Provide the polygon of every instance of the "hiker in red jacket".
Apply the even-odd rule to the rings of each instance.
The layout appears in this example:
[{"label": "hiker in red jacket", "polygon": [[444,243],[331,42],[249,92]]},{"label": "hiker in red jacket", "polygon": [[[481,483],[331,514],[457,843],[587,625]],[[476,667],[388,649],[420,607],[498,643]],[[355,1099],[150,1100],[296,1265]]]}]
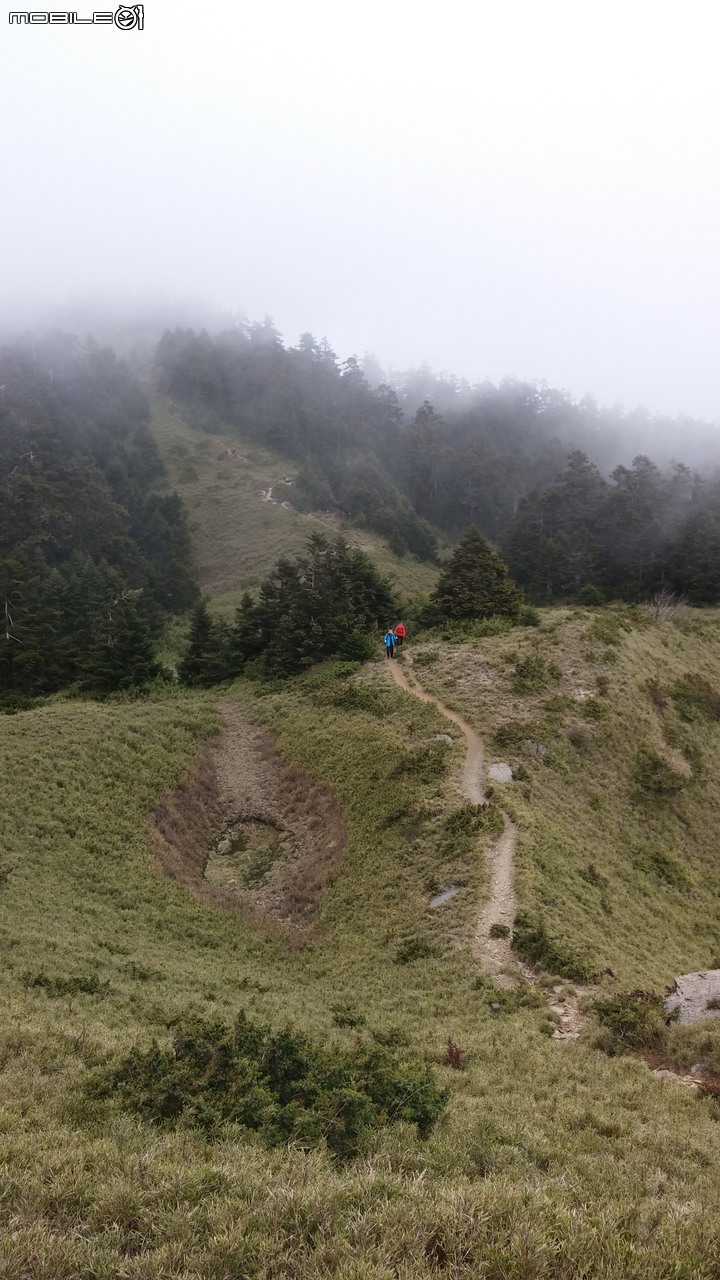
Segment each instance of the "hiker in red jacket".
[{"label": "hiker in red jacket", "polygon": [[396,643],[399,647],[402,645],[406,636],[406,629],[403,622],[399,622],[395,627],[394,630],[396,638]]}]

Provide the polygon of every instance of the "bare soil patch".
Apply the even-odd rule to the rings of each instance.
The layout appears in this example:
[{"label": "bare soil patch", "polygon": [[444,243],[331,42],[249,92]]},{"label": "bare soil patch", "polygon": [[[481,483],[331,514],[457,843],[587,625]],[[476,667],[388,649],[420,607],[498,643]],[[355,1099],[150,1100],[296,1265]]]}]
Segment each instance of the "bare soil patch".
[{"label": "bare soil patch", "polygon": [[153,813],[152,847],[156,861],[164,873],[216,907],[240,913],[253,923],[273,923],[296,935],[306,934],[318,917],[322,901],[347,840],[347,824],[338,799],[324,784],[286,761],[278,754],[271,734],[250,723],[241,705],[228,701],[222,705],[223,730],[206,749],[193,776],[163,798]]}]

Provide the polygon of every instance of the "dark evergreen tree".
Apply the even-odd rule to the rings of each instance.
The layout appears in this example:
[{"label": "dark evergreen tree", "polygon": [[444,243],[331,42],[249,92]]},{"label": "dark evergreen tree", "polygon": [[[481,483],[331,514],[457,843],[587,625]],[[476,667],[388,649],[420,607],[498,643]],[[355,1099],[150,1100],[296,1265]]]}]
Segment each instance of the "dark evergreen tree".
[{"label": "dark evergreen tree", "polygon": [[86,689],[104,693],[145,686],[160,674],[160,665],[155,656],[150,630],[139,612],[137,593],[128,593],[111,601],[107,610],[104,632],[88,655],[83,665],[82,683]]},{"label": "dark evergreen tree", "polygon": [[250,592],[245,592],[236,611],[234,625],[230,640],[231,663],[234,671],[238,671],[248,662],[259,656],[263,647],[262,626],[258,608]]},{"label": "dark evergreen tree", "polygon": [[[108,647],[107,616],[113,600],[134,599],[139,623],[134,643],[140,646],[142,625],[159,630],[167,611],[187,609],[195,597],[190,540],[184,509],[177,495],[159,495],[152,489],[163,470],[154,442],[147,430],[148,406],[136,381],[111,352],[56,332],[43,338],[31,336],[12,347],[0,348],[0,383],[5,387],[0,402],[0,588],[10,624],[0,644],[0,686],[33,694],[53,691],[74,682],[107,658],[103,645],[122,653],[124,638],[119,634]],[[130,663],[137,678],[146,678],[142,661]],[[109,687],[122,687],[117,674],[107,677]],[[130,631],[135,627],[132,608],[125,622]]]},{"label": "dark evergreen tree", "polygon": [[235,672],[231,627],[223,620],[212,618],[206,600],[202,599],[195,606],[192,612],[187,647],[178,669],[178,677],[183,684],[194,686],[209,686],[229,679]]},{"label": "dark evergreen tree", "polygon": [[330,539],[316,533],[308,539],[307,554],[294,560],[282,558],[262,583],[256,600],[246,592],[236,613],[235,624],[229,636],[222,624],[213,620],[204,601],[193,612],[187,652],[180,669],[180,678],[187,683],[212,683],[241,671],[245,664],[259,659],[256,671],[283,676],[295,674],[336,653],[361,658],[368,652],[368,637],[387,624],[397,607],[391,590],[366,554],[349,546],[342,538]]},{"label": "dark evergreen tree", "polygon": [[441,574],[437,586],[430,599],[430,616],[450,620],[469,620],[498,616],[516,618],[522,601],[521,593],[509,575],[508,569],[496,552],[475,526],[471,526],[454,552],[449,565]]}]

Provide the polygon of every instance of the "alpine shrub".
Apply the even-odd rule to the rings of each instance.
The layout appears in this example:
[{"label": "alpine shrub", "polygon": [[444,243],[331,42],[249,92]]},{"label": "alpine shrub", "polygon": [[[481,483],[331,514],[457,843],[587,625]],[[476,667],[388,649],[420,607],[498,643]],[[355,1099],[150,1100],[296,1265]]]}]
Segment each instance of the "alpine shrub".
[{"label": "alpine shrub", "polygon": [[611,1056],[629,1052],[639,1049],[659,1049],[664,1046],[666,1035],[666,1023],[662,997],[653,992],[636,990],[629,992],[622,992],[597,999],[593,1005],[601,1030],[595,1040],[595,1045]]},{"label": "alpine shrub", "polygon": [[24,982],[27,987],[44,990],[49,998],[59,998],[69,995],[84,994],[105,996],[109,989],[109,981],[102,981],[96,973],[88,975],[77,975],[66,977],[59,976],[54,978],[46,974],[43,969],[34,974],[29,972],[24,975]]},{"label": "alpine shrub", "polygon": [[714,721],[720,720],[720,693],[705,679],[697,673],[686,673],[672,688],[671,695],[680,716],[686,722],[704,718]]},{"label": "alpine shrub", "polygon": [[385,1046],[358,1042],[348,1051],[321,1045],[289,1028],[276,1032],[253,1022],[242,1011],[233,1027],[196,1017],[177,1027],[171,1046],[152,1045],[149,1049],[134,1048],[114,1066],[96,1075],[89,1086],[93,1096],[118,1098],[120,1105],[157,1125],[189,1124],[213,1135],[227,1121],[258,1133],[269,1147],[293,1142],[307,1149],[324,1145],[339,1159],[356,1155],[371,1130],[400,1121],[414,1123],[421,1138],[428,1136],[447,1101],[447,1092],[438,1088],[428,1067],[400,1058]]},{"label": "alpine shrub", "polygon": [[494,834],[502,834],[504,823],[501,811],[492,803],[477,804],[467,803],[460,808],[453,811],[444,819],[443,827],[449,836],[456,837],[476,835],[482,831],[487,831]]},{"label": "alpine shrub", "polygon": [[642,748],[637,753],[633,776],[633,780],[639,793],[644,796],[656,799],[676,793],[685,786],[686,779],[672,768],[668,763],[650,749]]},{"label": "alpine shrub", "polygon": [[516,915],[511,945],[518,955],[529,964],[541,966],[550,972],[578,981],[590,980],[595,974],[588,958],[576,952],[564,941],[552,937],[548,932],[544,920],[529,913],[521,912]]}]

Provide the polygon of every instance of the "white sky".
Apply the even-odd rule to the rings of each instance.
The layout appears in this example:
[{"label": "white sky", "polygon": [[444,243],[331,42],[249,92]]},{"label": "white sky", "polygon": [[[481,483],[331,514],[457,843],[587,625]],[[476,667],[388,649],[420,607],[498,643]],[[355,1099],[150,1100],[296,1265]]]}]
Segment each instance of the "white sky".
[{"label": "white sky", "polygon": [[[268,312],[291,344],[305,329],[327,337],[340,356],[369,351],[398,370],[422,362],[474,380],[515,375],[627,405],[720,419],[717,346],[720,300],[720,9],[708,0],[602,0],[477,0],[473,3],[370,0],[354,7],[337,0],[204,0],[146,0],[144,32],[105,26],[10,26],[10,4],[0,10],[0,289],[5,300],[70,302],[80,295],[197,296],[260,320]],[[81,18],[100,0],[71,0]]]}]

